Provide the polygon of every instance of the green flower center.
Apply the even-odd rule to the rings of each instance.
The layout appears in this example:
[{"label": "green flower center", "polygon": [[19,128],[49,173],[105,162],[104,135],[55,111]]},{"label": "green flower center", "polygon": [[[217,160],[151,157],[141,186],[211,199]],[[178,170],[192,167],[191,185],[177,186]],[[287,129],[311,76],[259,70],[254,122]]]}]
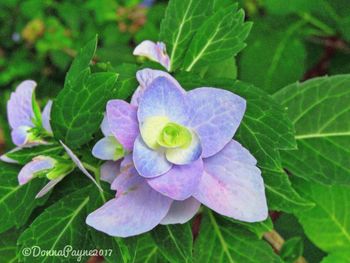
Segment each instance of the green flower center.
[{"label": "green flower center", "polygon": [[166,148],[175,148],[180,147],[187,148],[190,144],[192,140],[192,136],[190,131],[187,128],[175,123],[171,122],[168,122],[163,128],[157,140],[158,144]]}]

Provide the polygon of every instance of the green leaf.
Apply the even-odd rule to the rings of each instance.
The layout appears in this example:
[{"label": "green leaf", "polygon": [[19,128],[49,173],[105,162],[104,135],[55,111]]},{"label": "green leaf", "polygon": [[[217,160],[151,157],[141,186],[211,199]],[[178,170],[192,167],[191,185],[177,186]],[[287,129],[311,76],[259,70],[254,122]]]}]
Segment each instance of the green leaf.
[{"label": "green leaf", "polygon": [[269,93],[273,93],[288,84],[301,79],[305,71],[306,50],[302,41],[297,34],[301,28],[305,25],[304,21],[287,20],[285,23],[275,22],[281,19],[277,17],[273,19],[265,19],[254,21],[254,27],[248,39],[248,46],[244,50],[240,58],[240,79],[251,83],[263,89]]},{"label": "green leaf", "polygon": [[255,263],[267,262],[271,263],[276,262],[282,262],[279,257],[275,254],[270,246],[254,234],[236,225],[215,216],[210,210],[203,216],[198,237],[195,243],[194,252],[194,262],[202,263],[221,262],[233,263],[240,262],[250,263],[257,262]]},{"label": "green leaf", "polygon": [[167,48],[171,61],[171,72],[180,67],[189,44],[192,40],[193,36],[202,24],[205,19],[208,7],[210,1],[192,0],[185,1],[181,0],[171,0],[168,5],[165,16],[161,23],[160,34],[160,40],[166,43]]},{"label": "green leaf", "polygon": [[87,206],[90,199],[89,192],[93,192],[96,196],[98,193],[90,186],[89,186],[67,196],[48,208],[34,220],[34,222],[23,232],[18,241],[20,257],[24,262],[48,262],[52,263],[57,262],[71,262],[78,259],[75,255],[69,254],[68,257],[52,256],[42,256],[41,254],[36,257],[32,255],[24,257],[21,252],[26,248],[36,246],[40,247],[41,251],[63,250],[66,246],[70,246],[75,250],[92,248],[90,246],[89,237],[87,234],[87,227],[85,223],[87,212]]},{"label": "green leaf", "polygon": [[326,184],[333,184],[338,183],[350,185],[350,121],[350,109],[349,105],[350,97],[350,75],[338,75],[340,76],[318,78],[302,83],[293,84],[286,87],[274,95],[276,100],[280,101],[287,110],[290,118],[295,125],[298,150],[283,152],[282,157],[284,166],[294,175]]},{"label": "green leaf", "polygon": [[349,261],[350,256],[350,252],[348,251],[344,251],[337,253],[333,253],[327,256],[322,259],[321,263],[348,263]]},{"label": "green leaf", "polygon": [[303,253],[303,242],[301,238],[299,237],[293,237],[293,238],[286,240],[281,249],[280,254],[280,255],[285,262],[292,263],[296,261]]},{"label": "green leaf", "polygon": [[19,167],[0,162],[0,210],[2,211],[0,214],[0,233],[1,233],[13,227],[19,228],[26,223],[33,210],[38,206],[43,204],[47,198],[35,199],[36,194],[42,189],[47,182],[47,180],[38,179],[32,180],[28,183],[24,185],[19,185],[17,177],[19,172]]},{"label": "green leaf", "polygon": [[117,93],[116,97],[120,99],[126,100],[127,99],[132,95],[138,86],[138,83],[136,77],[136,73],[138,69],[136,65],[134,64],[130,64],[124,63],[119,66],[116,67],[116,71],[117,71],[119,75],[117,85]]},{"label": "green leaf", "polygon": [[18,163],[23,165],[27,163],[33,159],[35,157],[40,155],[51,156],[55,156],[59,155],[62,151],[63,150],[62,146],[55,144],[51,144],[49,145],[41,145],[33,147],[27,148],[23,148],[17,151],[7,153],[6,156],[14,160],[18,161]]},{"label": "green leaf", "polygon": [[308,182],[296,177],[293,180],[293,184],[301,195],[311,200],[316,204],[312,209],[296,214],[306,234],[314,244],[323,250],[329,253],[345,252],[350,250],[350,214],[346,212],[350,201],[350,194],[349,187],[337,185],[329,186],[324,185],[313,182]]},{"label": "green leaf", "polygon": [[238,10],[238,5],[233,5],[227,8],[223,8],[208,19],[203,24],[198,30],[190,44],[184,60],[183,68],[187,71],[194,70],[199,67],[211,63],[219,62],[235,55],[246,46],[245,45],[244,41],[248,35],[251,27],[251,23],[244,23],[244,12],[242,9]]},{"label": "green leaf", "polygon": [[152,235],[148,233],[138,236],[137,237],[137,247],[133,262],[138,263],[168,263],[169,261],[164,258],[160,252],[160,250],[151,236]]},{"label": "green leaf", "polygon": [[249,223],[232,219],[233,218],[228,218],[224,217],[228,220],[238,225],[243,226],[248,230],[255,234],[260,238],[262,238],[263,234],[267,232],[269,232],[273,230],[273,225],[272,221],[270,217],[264,221],[260,222]]},{"label": "green leaf", "polygon": [[18,230],[14,230],[12,229],[4,233],[0,234],[0,257],[3,262],[11,263],[15,263],[18,262],[17,248],[16,243],[17,243],[17,239],[20,233]]},{"label": "green leaf", "polygon": [[192,262],[192,248],[193,240],[191,228],[190,223],[185,224],[163,225],[159,225],[156,229],[151,232],[154,239],[160,251],[165,258],[170,262],[174,263],[178,262],[182,262],[186,263],[188,262]]}]

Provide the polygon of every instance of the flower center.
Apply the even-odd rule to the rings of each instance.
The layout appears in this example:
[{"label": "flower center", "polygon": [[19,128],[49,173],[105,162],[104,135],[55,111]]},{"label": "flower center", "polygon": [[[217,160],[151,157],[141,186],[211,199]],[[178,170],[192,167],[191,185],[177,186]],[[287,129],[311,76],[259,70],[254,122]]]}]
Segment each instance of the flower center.
[{"label": "flower center", "polygon": [[192,136],[190,132],[187,128],[175,123],[172,122],[168,122],[163,128],[157,140],[158,144],[166,148],[174,148],[181,147],[186,148],[190,145],[192,138]]}]

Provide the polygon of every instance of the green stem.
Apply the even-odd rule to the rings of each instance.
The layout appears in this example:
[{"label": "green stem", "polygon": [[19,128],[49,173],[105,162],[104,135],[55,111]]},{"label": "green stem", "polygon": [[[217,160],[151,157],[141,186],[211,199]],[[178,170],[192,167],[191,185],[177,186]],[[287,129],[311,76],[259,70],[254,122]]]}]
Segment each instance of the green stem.
[{"label": "green stem", "polygon": [[307,22],[323,31],[325,34],[330,35],[335,35],[336,33],[333,29],[326,24],[315,17],[308,13],[298,13],[299,16]]},{"label": "green stem", "polygon": [[[84,162],[82,162],[82,163],[85,168],[93,173],[96,181],[97,183],[101,188],[102,190],[100,179],[100,169],[88,163]],[[106,198],[101,190],[100,192],[99,190],[100,194],[100,195],[104,203],[106,202]]]}]

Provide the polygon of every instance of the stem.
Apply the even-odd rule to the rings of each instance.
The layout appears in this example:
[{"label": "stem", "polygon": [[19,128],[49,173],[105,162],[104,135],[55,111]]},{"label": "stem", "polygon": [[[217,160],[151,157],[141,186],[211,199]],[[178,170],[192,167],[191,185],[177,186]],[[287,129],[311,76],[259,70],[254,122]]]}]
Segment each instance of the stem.
[{"label": "stem", "polygon": [[[285,241],[284,239],[277,231],[273,230],[264,234],[264,239],[272,246],[275,251],[279,254],[283,245]],[[307,263],[306,259],[302,256],[301,256],[293,263]]]},{"label": "stem", "polygon": [[307,22],[322,30],[325,34],[330,35],[335,35],[336,33],[333,29],[326,24],[315,17],[308,13],[298,13],[298,17],[299,16]]},{"label": "stem", "polygon": [[[101,188],[102,190],[100,179],[100,169],[88,163],[84,162],[82,162],[82,163],[85,168],[93,173],[96,181],[97,183]],[[105,204],[106,201],[106,198],[101,190],[100,192],[99,190],[101,198]]]}]

